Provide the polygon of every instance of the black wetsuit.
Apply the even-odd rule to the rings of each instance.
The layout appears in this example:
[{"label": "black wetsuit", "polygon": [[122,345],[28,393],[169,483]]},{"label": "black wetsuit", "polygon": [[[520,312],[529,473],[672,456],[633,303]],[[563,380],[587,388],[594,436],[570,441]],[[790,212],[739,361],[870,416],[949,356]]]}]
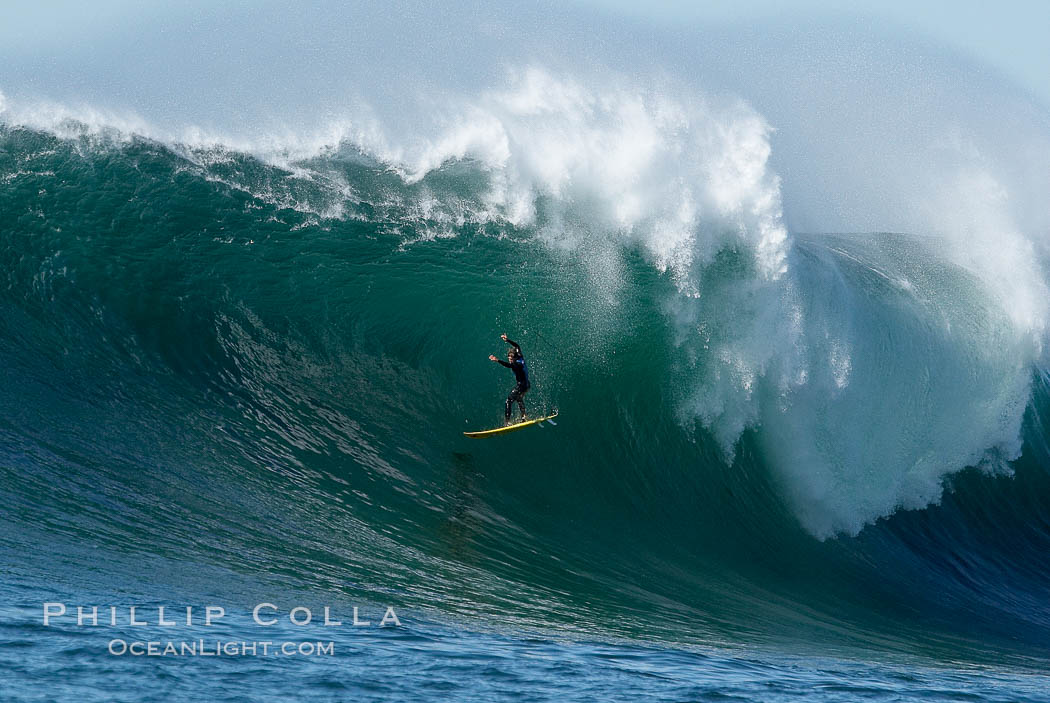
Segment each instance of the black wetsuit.
[{"label": "black wetsuit", "polygon": [[506,399],[505,415],[506,420],[510,420],[512,404],[517,401],[523,418],[525,417],[526,411],[523,399],[524,394],[528,391],[531,385],[529,380],[527,367],[519,345],[515,342],[507,339],[507,343],[514,347],[517,352],[517,358],[511,363],[501,360],[496,360],[502,365],[510,369],[514,372],[517,384]]}]

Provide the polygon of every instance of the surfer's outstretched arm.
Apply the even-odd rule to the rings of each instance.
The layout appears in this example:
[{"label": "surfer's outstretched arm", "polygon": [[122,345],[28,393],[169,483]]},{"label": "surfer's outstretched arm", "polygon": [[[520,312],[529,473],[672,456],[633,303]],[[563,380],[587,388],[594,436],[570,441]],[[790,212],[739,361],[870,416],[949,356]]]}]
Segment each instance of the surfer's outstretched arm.
[{"label": "surfer's outstretched arm", "polygon": [[494,355],[489,355],[489,360],[498,363],[507,368],[512,368],[513,365],[498,358]]},{"label": "surfer's outstretched arm", "polygon": [[502,334],[501,339],[513,347],[520,352],[520,345],[514,341],[509,339],[506,334]]}]

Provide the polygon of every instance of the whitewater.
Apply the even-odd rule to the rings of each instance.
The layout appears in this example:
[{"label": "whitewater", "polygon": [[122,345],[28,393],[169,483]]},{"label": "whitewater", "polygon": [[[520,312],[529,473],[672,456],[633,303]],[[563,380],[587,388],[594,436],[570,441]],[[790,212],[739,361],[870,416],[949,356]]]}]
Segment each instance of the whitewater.
[{"label": "whitewater", "polygon": [[[33,700],[37,684],[103,701],[139,672],[104,649],[107,640],[137,634],[129,624],[107,633],[40,625],[41,603],[226,604],[225,638],[256,637],[248,612],[261,601],[347,611],[396,609],[402,626],[307,632],[336,642],[339,657],[290,664],[150,661],[143,697],[279,696],[288,684],[318,699],[415,697],[580,699],[741,697],[761,700],[883,698],[1045,700],[1050,631],[1050,483],[1047,253],[1050,128],[1045,109],[962,59],[879,27],[859,34],[836,25],[645,30],[607,19],[596,34],[581,10],[538,18],[523,10],[465,7],[447,16],[414,4],[397,32],[386,17],[314,3],[279,33],[236,8],[170,16],[123,52],[57,68],[13,52],[0,82],[0,355],[5,373],[0,441],[4,624],[19,653],[7,658],[13,700]],[[474,444],[460,433],[499,422],[509,380],[486,361],[504,331],[524,346],[534,378],[529,411],[559,410],[559,425]],[[227,31],[231,49],[207,53],[204,27]],[[371,27],[345,48],[334,26]],[[285,620],[271,632],[303,635]]]}]

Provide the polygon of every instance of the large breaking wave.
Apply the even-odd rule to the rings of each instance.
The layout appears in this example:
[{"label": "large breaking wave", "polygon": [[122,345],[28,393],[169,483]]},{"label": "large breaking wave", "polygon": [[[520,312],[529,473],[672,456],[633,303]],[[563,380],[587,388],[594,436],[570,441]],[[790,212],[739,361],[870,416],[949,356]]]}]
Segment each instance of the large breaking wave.
[{"label": "large breaking wave", "polygon": [[[805,627],[866,640],[955,637],[959,611],[987,632],[1047,645],[1046,576],[1030,568],[1050,543],[1043,364],[1047,309],[1040,214],[1011,185],[1022,168],[987,150],[988,135],[945,132],[927,154],[937,155],[900,205],[914,229],[903,233],[813,234],[789,231],[792,186],[777,173],[771,123],[747,102],[673,81],[611,73],[586,77],[531,64],[477,90],[446,95],[396,126],[361,106],[315,130],[238,137],[31,99],[0,99],[0,232],[4,264],[2,357],[9,374],[3,435],[12,509],[24,511],[42,482],[57,488],[28,514],[91,543],[150,550],[162,543],[175,560],[224,563],[248,573],[279,556],[303,587],[334,587],[413,598],[443,612],[636,635],[642,614],[673,638],[772,638]],[[560,428],[477,446],[459,432],[498,421],[505,380],[483,361],[502,330],[521,339],[537,377],[532,406],[560,408]],[[257,529],[258,520],[283,523],[282,535]]]}]

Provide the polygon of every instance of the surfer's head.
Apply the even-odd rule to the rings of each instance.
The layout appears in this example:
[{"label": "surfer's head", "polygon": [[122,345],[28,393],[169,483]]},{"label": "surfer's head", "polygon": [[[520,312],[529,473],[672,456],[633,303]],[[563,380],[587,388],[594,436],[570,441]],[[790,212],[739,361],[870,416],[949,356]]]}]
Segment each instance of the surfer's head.
[{"label": "surfer's head", "polygon": [[518,359],[522,358],[521,353],[516,349],[513,348],[508,350],[508,361],[512,362]]}]

